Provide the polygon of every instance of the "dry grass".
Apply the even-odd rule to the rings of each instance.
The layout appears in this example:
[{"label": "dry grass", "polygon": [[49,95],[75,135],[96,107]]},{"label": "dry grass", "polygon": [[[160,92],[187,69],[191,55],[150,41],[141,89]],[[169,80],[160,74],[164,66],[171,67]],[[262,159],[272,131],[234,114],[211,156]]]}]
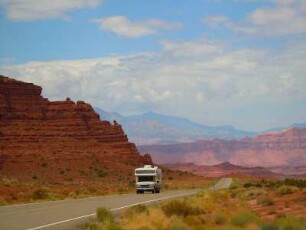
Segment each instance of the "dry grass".
[{"label": "dry grass", "polygon": [[261,198],[257,199],[257,204],[259,204],[265,206],[271,206],[275,204],[274,200],[270,197],[268,196],[262,196],[264,197],[259,197]]},{"label": "dry grass", "polygon": [[[303,189],[299,189],[291,194],[283,195],[278,195],[277,188],[245,188],[239,184],[227,190],[223,190],[215,192],[210,191],[200,192],[196,195],[166,202],[148,207],[142,205],[133,207],[126,210],[117,221],[111,226],[115,229],[134,230],[215,230],[279,230],[291,229],[298,230],[306,229],[306,220],[300,217],[292,207],[296,207],[301,201],[297,198],[301,198],[305,195]],[[286,200],[287,204],[283,206],[287,212],[285,213],[279,211],[283,210],[279,205],[279,201],[283,201]],[[95,230],[112,229],[108,226],[100,226],[95,225]],[[273,216],[274,218],[267,219],[266,216]]]},{"label": "dry grass", "polygon": [[[268,188],[244,188],[237,183],[228,190],[224,190],[216,192],[203,192],[199,193],[195,196],[168,202],[162,205],[158,205],[149,209],[149,213],[153,212],[155,215],[147,214],[136,221],[132,220],[130,223],[124,216],[121,220],[124,228],[132,223],[132,227],[127,229],[137,229],[140,225],[145,229],[172,229],[173,225],[175,229],[222,229],[226,230],[233,229],[261,230],[276,229],[306,229],[306,220],[302,219],[304,211],[305,204],[299,202],[304,199],[304,189],[292,189],[288,195],[278,195],[278,191],[276,187]],[[288,201],[283,208],[279,208],[279,199]],[[154,219],[158,219],[160,224],[161,220],[164,225],[156,225]],[[248,204],[253,202],[253,207]],[[201,210],[194,213],[193,210]],[[284,214],[284,209],[287,211]],[[266,218],[273,216],[273,218]],[[139,225],[136,223],[142,223]],[[142,221],[144,219],[147,221]]]},{"label": "dry grass", "polygon": [[[131,193],[135,193],[135,185],[133,173],[133,168],[131,165],[131,172],[129,173],[106,174],[101,168],[93,168],[92,172],[94,176],[90,179],[82,180],[79,181],[68,177],[60,182],[55,183],[48,181],[43,181],[39,179],[32,179],[29,181],[25,181],[19,180],[13,177],[8,177],[6,176],[0,177],[0,205],[16,204],[21,203],[35,202],[43,200],[56,200],[69,199],[84,198],[94,196],[116,194]],[[204,188],[209,186],[213,180],[193,175],[193,174],[164,169],[164,191],[168,190],[198,188]],[[47,187],[49,192],[45,195],[35,194],[40,190]]]},{"label": "dry grass", "polygon": [[294,186],[283,185],[277,189],[276,192],[277,194],[281,195],[292,194],[296,192],[297,190],[298,192],[298,188]]}]

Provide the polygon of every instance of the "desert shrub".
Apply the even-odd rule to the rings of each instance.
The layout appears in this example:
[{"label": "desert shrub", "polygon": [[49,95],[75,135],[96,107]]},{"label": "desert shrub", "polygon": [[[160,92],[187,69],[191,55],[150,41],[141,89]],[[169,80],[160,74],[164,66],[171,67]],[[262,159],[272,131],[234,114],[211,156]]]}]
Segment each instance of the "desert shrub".
[{"label": "desert shrub", "polygon": [[9,195],[9,200],[12,200],[10,201],[14,200],[18,200],[18,194],[17,194],[14,192],[10,192]]},{"label": "desert shrub", "polygon": [[175,217],[176,218],[172,218],[169,226],[169,230],[190,230],[190,228],[187,224],[182,221],[182,219]]},{"label": "desert shrub", "polygon": [[251,199],[267,193],[264,189],[260,189],[260,188],[258,189],[251,189],[245,192],[245,194],[244,194],[246,198],[251,198]]},{"label": "desert shrub", "polygon": [[253,184],[249,182],[245,182],[247,183],[244,183],[243,187],[248,188],[253,186]]},{"label": "desert shrub", "polygon": [[229,186],[231,187],[228,189],[234,190],[238,188],[238,186],[233,184]]},{"label": "desert shrub", "polygon": [[206,213],[211,213],[215,210],[216,206],[216,202],[215,202],[211,199],[209,198],[204,199],[200,200],[199,204],[200,204],[203,209],[203,211],[204,209]]},{"label": "desert shrub", "polygon": [[256,183],[255,182],[254,187],[259,187],[260,188],[264,186],[260,183]]},{"label": "desert shrub", "polygon": [[82,187],[76,190],[77,195],[79,198],[84,197],[91,195],[91,194],[87,187]]},{"label": "desert shrub", "polygon": [[274,188],[275,187],[279,187],[280,185],[280,183],[279,182],[271,181],[267,183],[266,186],[269,187]]},{"label": "desert shrub", "polygon": [[276,224],[272,223],[267,223],[269,224],[263,224],[261,228],[261,230],[279,230],[279,228]]},{"label": "desert shrub", "polygon": [[274,200],[272,198],[265,196],[264,197],[260,197],[257,201],[257,205],[258,204],[265,206],[269,206],[274,205]]},{"label": "desert shrub", "polygon": [[147,226],[143,226],[141,227],[140,227],[134,230],[151,230],[151,228]]},{"label": "desert shrub", "polygon": [[113,215],[109,209],[102,207],[98,208],[97,207],[96,214],[98,222],[105,223],[112,223],[114,222],[114,218]]},{"label": "desert shrub", "polygon": [[97,187],[93,186],[89,186],[88,189],[88,190],[92,196],[93,195],[97,192]]},{"label": "desert shrub", "polygon": [[0,196],[0,206],[7,205],[7,201],[5,200],[6,199]]},{"label": "desert shrub", "polygon": [[148,215],[149,211],[148,208],[144,205],[143,204],[139,204],[137,205],[136,205],[130,208],[132,210],[136,213],[147,213]]},{"label": "desert shrub", "polygon": [[306,229],[306,221],[305,217],[304,219],[292,216],[285,216],[287,217],[280,218],[276,220],[276,224],[281,227],[280,228],[280,229],[289,230],[302,230]]},{"label": "desert shrub", "polygon": [[0,137],[3,137],[4,135],[2,131],[0,131]]},{"label": "desert shrub", "polygon": [[89,223],[86,223],[82,225],[81,224],[81,229],[84,230],[99,230],[99,227],[97,223],[87,222]]},{"label": "desert shrub", "polygon": [[169,175],[168,180],[173,180],[173,178],[174,177],[170,176]]},{"label": "desert shrub", "polygon": [[34,190],[32,194],[32,199],[37,200],[48,199],[49,197],[49,189],[47,188],[38,188]]},{"label": "desert shrub", "polygon": [[229,191],[225,190],[221,190],[216,192],[211,193],[211,198],[212,196],[213,201],[217,202],[221,202],[219,201],[223,202],[230,199],[230,195]]},{"label": "desert shrub", "polygon": [[242,188],[238,188],[236,189],[230,189],[229,191],[231,199],[232,198],[240,197],[244,192],[244,189]]},{"label": "desert shrub", "polygon": [[306,179],[297,179],[289,178],[291,179],[286,179],[282,182],[286,185],[296,186],[300,188],[306,188]]},{"label": "desert shrub", "polygon": [[128,189],[121,187],[117,189],[117,193],[119,194],[123,194],[128,192]]},{"label": "desert shrub", "polygon": [[189,204],[184,200],[172,200],[174,201],[170,201],[161,207],[163,211],[168,217],[174,215],[181,216],[185,217],[189,215],[196,215],[202,213],[202,210],[198,208],[194,207]]},{"label": "desert shrub", "polygon": [[247,188],[252,187],[256,187],[260,188],[264,186],[267,186],[268,184],[268,182],[264,180],[260,180],[262,181],[254,183],[250,182],[247,182],[243,184],[243,187]]},{"label": "desert shrub", "polygon": [[266,213],[269,215],[273,215],[278,213],[275,211],[275,210],[271,210]]},{"label": "desert shrub", "polygon": [[32,178],[33,180],[37,180],[39,178],[35,175],[33,175]]},{"label": "desert shrub", "polygon": [[199,218],[199,216],[193,215],[192,216],[188,216],[185,218],[185,222],[190,226],[199,226],[204,223],[203,219]]},{"label": "desert shrub", "polygon": [[231,219],[231,223],[236,226],[243,227],[251,223],[255,223],[256,224],[260,223],[260,219],[254,214],[250,212],[245,211],[235,214]]},{"label": "desert shrub", "polygon": [[149,210],[148,209],[145,205],[141,204],[133,206],[125,211],[123,215],[126,218],[131,219],[136,215],[142,213],[149,214]]},{"label": "desert shrub", "polygon": [[71,191],[70,193],[69,191],[68,197],[76,198],[77,197],[77,193],[75,191]]},{"label": "desert shrub", "polygon": [[47,167],[48,165],[48,163],[46,162],[44,162],[40,165],[43,167]]},{"label": "desert shrub", "polygon": [[137,230],[151,230],[151,228],[147,226],[143,226],[136,229]]},{"label": "desert shrub", "polygon": [[224,225],[227,221],[226,215],[222,212],[216,212],[212,214],[212,219],[215,224],[220,225]]},{"label": "desert shrub", "polygon": [[69,188],[63,188],[64,189],[61,189],[60,193],[62,194],[60,195],[66,196],[64,197],[68,196],[68,195],[70,192]]},{"label": "desert shrub", "polygon": [[96,168],[95,170],[96,176],[100,177],[104,177],[107,176],[107,172],[100,168]]},{"label": "desert shrub", "polygon": [[298,189],[297,187],[293,186],[291,186],[283,185],[279,187],[276,191],[277,194],[282,195],[291,194],[297,191]]},{"label": "desert shrub", "polygon": [[126,165],[133,166],[133,167],[137,167],[137,163],[135,162],[127,162]]},{"label": "desert shrub", "polygon": [[17,179],[13,178],[3,177],[2,180],[2,182],[5,186],[10,187],[14,187],[20,185],[20,183]]},{"label": "desert shrub", "polygon": [[129,187],[134,187],[136,182],[134,181],[136,180],[130,180],[129,183]]},{"label": "desert shrub", "polygon": [[86,223],[80,226],[80,229],[85,230],[122,230],[122,228],[116,224],[114,223],[109,222],[105,224],[99,223],[90,222]]},{"label": "desert shrub", "polygon": [[226,225],[224,226],[215,227],[211,228],[207,228],[210,230],[242,230],[242,228],[235,226],[230,225]]},{"label": "desert shrub", "polygon": [[103,228],[101,229],[106,230],[123,230],[120,226],[112,222],[112,223],[105,224],[107,225]]}]

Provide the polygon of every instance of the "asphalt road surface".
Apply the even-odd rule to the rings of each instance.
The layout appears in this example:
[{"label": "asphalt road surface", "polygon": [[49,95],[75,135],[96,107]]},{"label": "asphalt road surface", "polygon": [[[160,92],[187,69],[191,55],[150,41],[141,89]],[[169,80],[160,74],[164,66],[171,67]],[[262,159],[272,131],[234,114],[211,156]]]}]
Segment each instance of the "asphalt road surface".
[{"label": "asphalt road surface", "polygon": [[[113,195],[87,198],[83,199],[69,200],[55,201],[35,203],[20,205],[0,206],[0,230],[34,230],[38,229],[47,230],[68,230],[75,229],[76,226],[91,218],[95,218],[95,212],[97,207],[108,207],[112,212],[117,212],[123,209],[139,204],[145,204],[154,203],[179,197],[195,194],[199,190],[182,190],[178,191],[162,192],[158,194],[133,194]],[[216,190],[230,187],[232,179],[230,178],[223,178],[210,189]]]},{"label": "asphalt road surface", "polygon": [[215,185],[210,188],[212,190],[216,190],[229,188],[232,182],[232,178],[223,178],[219,180]]}]

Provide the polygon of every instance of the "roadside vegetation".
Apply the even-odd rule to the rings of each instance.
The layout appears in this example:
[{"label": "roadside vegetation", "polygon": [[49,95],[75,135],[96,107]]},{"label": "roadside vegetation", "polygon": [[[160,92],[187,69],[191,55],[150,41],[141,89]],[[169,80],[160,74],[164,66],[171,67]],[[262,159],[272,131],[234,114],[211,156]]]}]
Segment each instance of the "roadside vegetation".
[{"label": "roadside vegetation", "polygon": [[[33,175],[31,180],[23,181],[12,177],[4,176],[0,177],[0,205],[4,205],[34,202],[68,199],[75,199],[96,196],[114,194],[135,193],[135,183],[133,171],[133,166],[129,173],[107,174],[101,168],[93,167],[92,175],[92,179],[80,180],[69,178],[60,182],[49,182],[37,175]],[[174,170],[163,169],[163,176],[164,190],[169,190],[201,188],[208,188],[215,180],[202,177],[191,174],[191,173]],[[43,162],[40,167],[48,167],[47,163]]]},{"label": "roadside vegetation", "polygon": [[[85,224],[80,228],[88,230],[191,230],[208,230],[212,229],[221,230],[302,230],[306,229],[305,209],[306,205],[306,194],[304,180],[290,180],[278,181],[274,181],[272,186],[268,181],[251,182],[243,181],[236,179],[230,188],[226,190],[212,191],[203,191],[193,196],[177,199],[147,207],[143,205],[134,206],[122,212],[118,215],[101,219],[100,209],[97,210],[97,221]],[[105,216],[112,215],[110,211],[103,209],[103,213],[108,212]]]}]

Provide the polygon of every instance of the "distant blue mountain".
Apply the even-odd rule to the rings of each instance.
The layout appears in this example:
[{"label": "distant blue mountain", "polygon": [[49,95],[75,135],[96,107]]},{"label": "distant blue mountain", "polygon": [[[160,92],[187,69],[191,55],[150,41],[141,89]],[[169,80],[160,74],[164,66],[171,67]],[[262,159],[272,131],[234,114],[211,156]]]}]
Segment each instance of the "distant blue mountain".
[{"label": "distant blue mountain", "polygon": [[296,123],[292,125],[292,127],[299,128],[306,128],[306,123]]},{"label": "distant blue mountain", "polygon": [[124,116],[120,114],[111,112],[107,112],[99,108],[95,108],[95,112],[99,113],[101,119],[111,121],[115,120],[122,125],[130,140],[140,145],[147,144],[164,144],[185,142],[189,142],[206,139],[240,139],[246,137],[253,137],[258,133],[239,130],[231,126],[208,126],[196,123],[188,119],[179,117],[159,114],[151,111],[142,114],[129,116]]},{"label": "distant blue mountain", "polygon": [[278,132],[288,128],[306,128],[306,123],[294,123],[294,124],[288,127],[279,127],[266,130],[265,130],[261,132],[258,133],[261,134],[272,132]]}]

